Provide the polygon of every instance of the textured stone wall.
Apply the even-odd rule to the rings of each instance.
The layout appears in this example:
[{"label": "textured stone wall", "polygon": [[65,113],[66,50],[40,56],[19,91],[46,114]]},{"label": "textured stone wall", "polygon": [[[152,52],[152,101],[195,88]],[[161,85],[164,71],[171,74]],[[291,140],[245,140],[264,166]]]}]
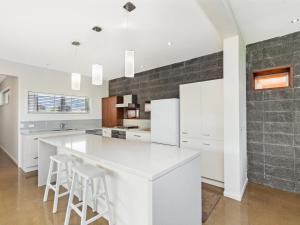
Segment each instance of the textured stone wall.
[{"label": "textured stone wall", "polygon": [[111,96],[133,94],[138,95],[138,102],[141,106],[141,119],[150,119],[150,113],[144,113],[144,105],[145,101],[156,100],[154,99],[179,98],[179,86],[180,84],[196,82],[223,78],[223,53],[220,52],[178,63],[151,70],[136,74],[134,78],[120,78],[109,81],[109,95]]},{"label": "textured stone wall", "polygon": [[[247,46],[247,131],[248,169],[248,175],[249,181],[262,184],[276,188],[293,192],[300,192],[300,32],[260,42]],[[292,64],[294,69],[294,88],[278,90],[258,91],[252,91],[250,85],[251,81],[252,71],[273,67],[289,65]]]}]

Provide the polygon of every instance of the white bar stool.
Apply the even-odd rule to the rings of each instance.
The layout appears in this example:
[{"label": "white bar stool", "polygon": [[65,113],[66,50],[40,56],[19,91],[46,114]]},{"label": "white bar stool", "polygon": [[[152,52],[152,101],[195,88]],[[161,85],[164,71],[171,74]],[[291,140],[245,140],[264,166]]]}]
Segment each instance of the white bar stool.
[{"label": "white bar stool", "polygon": [[[65,155],[53,155],[55,156],[50,156],[50,164],[44,196],[43,202],[44,201],[45,203],[48,199],[49,190],[51,189],[53,190],[55,194],[54,196],[53,213],[57,213],[58,199],[59,198],[69,194],[71,179],[70,167],[75,162],[75,158],[71,156]],[[62,184],[67,184],[68,191],[65,192],[60,194],[59,191]],[[56,174],[56,184],[54,185],[51,184],[52,176]],[[58,170],[54,171],[54,167],[56,163],[56,169]]]},{"label": "white bar stool", "polygon": [[[69,225],[70,217],[72,208],[81,218],[81,225],[87,225],[93,222],[102,217],[106,214],[108,217],[109,225],[112,225],[112,212],[109,203],[109,199],[106,181],[105,177],[106,171],[103,169],[90,165],[81,165],[73,168],[73,175],[71,188],[69,198],[65,220],[64,225]],[[92,200],[92,206],[93,212],[97,211],[98,200],[102,200],[105,205],[106,210],[103,212],[98,214],[87,220],[87,204],[88,200]],[[83,190],[83,197],[82,202],[77,204],[73,204],[74,191],[79,185]],[[88,199],[88,189],[90,189],[90,193],[91,199]],[[100,186],[102,182],[102,186],[103,190],[104,191],[100,192],[101,186]],[[79,184],[79,178],[82,182],[82,185]],[[82,211],[78,208],[82,206]]]}]

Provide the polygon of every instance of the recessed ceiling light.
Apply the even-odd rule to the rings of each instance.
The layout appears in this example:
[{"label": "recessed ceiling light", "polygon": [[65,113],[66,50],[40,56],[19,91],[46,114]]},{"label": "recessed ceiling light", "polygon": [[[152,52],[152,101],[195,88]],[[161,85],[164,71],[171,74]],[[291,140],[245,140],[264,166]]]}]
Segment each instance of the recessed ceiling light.
[{"label": "recessed ceiling light", "polygon": [[102,28],[98,26],[95,26],[91,29],[96,32],[101,32],[102,30]]},{"label": "recessed ceiling light", "polygon": [[167,44],[169,45],[167,46],[172,46],[172,42],[169,41]]},{"label": "recessed ceiling light", "polygon": [[300,19],[298,18],[291,20],[291,23],[296,23],[300,21]]}]

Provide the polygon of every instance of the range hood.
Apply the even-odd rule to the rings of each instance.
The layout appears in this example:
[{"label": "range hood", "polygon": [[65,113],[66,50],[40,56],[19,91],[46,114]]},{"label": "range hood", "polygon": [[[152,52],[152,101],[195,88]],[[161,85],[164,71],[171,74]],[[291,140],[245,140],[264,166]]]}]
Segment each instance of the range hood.
[{"label": "range hood", "polygon": [[117,104],[116,105],[117,108],[136,108],[138,107],[137,102],[137,96],[135,95],[124,95],[123,98],[123,103]]}]

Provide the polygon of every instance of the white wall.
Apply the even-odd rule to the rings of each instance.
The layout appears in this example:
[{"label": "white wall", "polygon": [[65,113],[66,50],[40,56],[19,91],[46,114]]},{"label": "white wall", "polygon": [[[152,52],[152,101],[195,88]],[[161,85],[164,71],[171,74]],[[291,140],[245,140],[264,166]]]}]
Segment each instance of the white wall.
[{"label": "white wall", "polygon": [[0,92],[8,88],[10,89],[9,103],[4,105],[0,106],[0,146],[17,164],[18,160],[18,80],[16,77],[12,77],[8,76],[0,85]]},{"label": "white wall", "polygon": [[240,36],[237,35],[232,37],[224,39],[224,116],[224,189],[225,187],[224,195],[237,200],[241,201],[247,182],[247,164],[246,141],[246,51],[244,42]]},{"label": "white wall", "polygon": [[[4,60],[0,60],[0,74],[17,76],[19,79],[19,91],[20,97],[19,101],[20,117],[20,121],[42,120],[85,119],[101,119],[101,97],[108,97],[108,82],[104,82],[103,86],[95,86],[91,84],[91,77],[82,76],[81,89],[80,91],[75,91],[71,90],[71,77],[69,73],[51,70],[15,63]],[[86,96],[90,98],[90,112],[87,114],[28,114],[27,99],[28,91],[33,91],[58,94],[81,96]]]},{"label": "white wall", "polygon": [[[70,120],[75,119],[101,119],[101,97],[108,97],[108,82],[104,82],[103,86],[95,86],[91,84],[91,78],[82,76],[82,83],[80,91],[71,91],[71,77],[69,73],[51,70],[46,69],[22,64],[0,59],[0,74],[14,76],[18,77],[18,106],[19,110],[18,115],[18,119],[15,121],[18,126],[17,132],[20,128],[20,121],[45,120],[62,120],[66,119]],[[27,91],[35,91],[46,92],[56,94],[60,94],[80,96],[86,96],[90,98],[91,105],[90,106],[90,112],[87,114],[29,114],[27,111]],[[18,156],[12,156],[17,161],[18,159],[18,164],[21,165],[21,137],[19,132],[19,135],[15,135],[13,142],[14,144],[18,143]]]}]

